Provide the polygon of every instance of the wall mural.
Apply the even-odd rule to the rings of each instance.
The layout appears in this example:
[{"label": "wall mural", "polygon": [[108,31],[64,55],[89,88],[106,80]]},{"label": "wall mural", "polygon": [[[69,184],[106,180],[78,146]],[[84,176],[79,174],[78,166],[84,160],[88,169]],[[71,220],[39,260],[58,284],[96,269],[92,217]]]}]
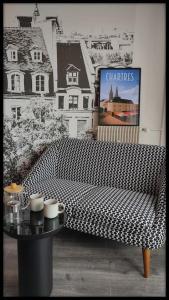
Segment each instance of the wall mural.
[{"label": "wall mural", "polygon": [[94,114],[97,110],[98,69],[102,67],[109,67],[117,64],[132,66],[134,35],[133,29],[134,21],[134,9],[133,5],[107,4],[27,4],[4,4],[4,126],[4,185],[12,181],[21,182],[34,163],[50,143],[59,138],[69,137],[88,138],[86,131],[94,127]]}]

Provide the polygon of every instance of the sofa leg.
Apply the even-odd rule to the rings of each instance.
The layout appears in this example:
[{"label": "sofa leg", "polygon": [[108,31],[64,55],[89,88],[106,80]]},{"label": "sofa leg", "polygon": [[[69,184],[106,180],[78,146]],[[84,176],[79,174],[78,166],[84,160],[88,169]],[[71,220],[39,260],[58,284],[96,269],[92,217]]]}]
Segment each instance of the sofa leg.
[{"label": "sofa leg", "polygon": [[149,248],[144,248],[142,249],[143,253],[143,257],[144,271],[144,277],[147,278],[148,278],[148,277],[150,273],[150,256],[151,252]]}]

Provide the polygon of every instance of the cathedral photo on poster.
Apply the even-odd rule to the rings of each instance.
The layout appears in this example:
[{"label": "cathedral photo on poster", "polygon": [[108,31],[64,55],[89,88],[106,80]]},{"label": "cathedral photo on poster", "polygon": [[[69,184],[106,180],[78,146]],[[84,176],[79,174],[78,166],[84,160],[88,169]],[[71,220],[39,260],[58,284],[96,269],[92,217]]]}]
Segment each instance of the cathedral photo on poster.
[{"label": "cathedral photo on poster", "polygon": [[139,126],[140,104],[140,90],[141,72],[141,68],[101,68],[100,71],[100,85],[99,108],[99,125],[130,125],[134,125]]}]

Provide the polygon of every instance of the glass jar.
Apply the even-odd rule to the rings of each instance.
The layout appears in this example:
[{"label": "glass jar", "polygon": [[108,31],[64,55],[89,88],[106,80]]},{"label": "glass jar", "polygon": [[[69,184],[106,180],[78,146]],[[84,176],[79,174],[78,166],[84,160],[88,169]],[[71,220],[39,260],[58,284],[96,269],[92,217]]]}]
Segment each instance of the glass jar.
[{"label": "glass jar", "polygon": [[24,192],[24,188],[22,185],[18,185],[15,183],[11,183],[11,185],[5,187],[4,190],[4,217],[11,223],[15,221],[18,223],[19,222],[20,212],[22,210],[28,207],[29,204],[27,198],[26,200],[26,195]]}]

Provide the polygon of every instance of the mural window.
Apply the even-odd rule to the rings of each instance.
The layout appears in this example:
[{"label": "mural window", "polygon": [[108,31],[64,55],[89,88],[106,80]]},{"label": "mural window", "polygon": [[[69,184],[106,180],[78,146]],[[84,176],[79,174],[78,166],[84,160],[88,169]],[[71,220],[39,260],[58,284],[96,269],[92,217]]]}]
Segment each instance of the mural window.
[{"label": "mural window", "polygon": [[101,49],[99,50],[103,49],[103,45],[100,43],[99,42],[96,46],[96,49]]},{"label": "mural window", "polygon": [[42,51],[37,50],[39,51],[35,50],[33,51],[32,51],[31,55],[32,53],[32,60],[35,62],[42,62]]},{"label": "mural window", "polygon": [[64,96],[59,96],[58,101],[58,109],[64,109]]},{"label": "mural window", "polygon": [[34,52],[34,60],[38,60],[39,61],[41,57],[40,52]]},{"label": "mural window", "polygon": [[12,50],[11,53],[11,61],[17,61],[17,51],[16,50]]},{"label": "mural window", "polygon": [[32,90],[35,94],[36,93],[42,94],[49,93],[49,74],[43,73],[35,73],[33,74],[32,75]]},{"label": "mural window", "polygon": [[83,109],[88,109],[89,101],[89,96],[84,96],[83,99]]},{"label": "mural window", "polygon": [[106,49],[108,49],[108,50],[112,49],[111,43],[109,41],[106,45]]},{"label": "mural window", "polygon": [[12,114],[12,118],[17,121],[20,119],[21,115],[21,107],[12,107],[11,110]]},{"label": "mural window", "polygon": [[11,90],[13,91],[20,92],[21,85],[20,84],[20,75],[18,74],[12,74],[11,77]]},{"label": "mural window", "polygon": [[44,75],[37,75],[36,78],[36,91],[39,92],[37,91],[41,92],[45,91],[45,80]]},{"label": "mural window", "polygon": [[8,61],[17,61],[18,60],[17,51],[18,50],[9,50],[7,51]]},{"label": "mural window", "polygon": [[7,81],[8,85],[7,90],[10,92],[14,92],[19,93],[24,91],[24,74],[21,72],[13,72],[9,71],[8,73],[7,71]]},{"label": "mural window", "polygon": [[77,86],[78,82],[78,79],[79,75],[78,77],[78,72],[68,72],[67,75],[67,84],[70,85],[75,85],[76,84]]},{"label": "mural window", "polygon": [[72,95],[70,95],[69,98],[69,109],[78,109],[78,96]]}]

